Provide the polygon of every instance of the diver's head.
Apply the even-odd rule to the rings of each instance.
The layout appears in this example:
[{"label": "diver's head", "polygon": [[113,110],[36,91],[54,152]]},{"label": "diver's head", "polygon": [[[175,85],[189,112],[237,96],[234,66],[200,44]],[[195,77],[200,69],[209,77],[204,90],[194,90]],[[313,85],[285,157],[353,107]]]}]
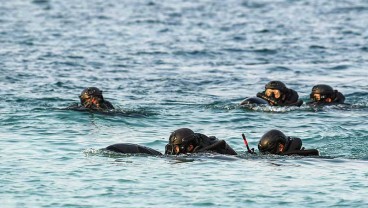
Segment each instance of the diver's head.
[{"label": "diver's head", "polygon": [[277,99],[280,99],[282,95],[286,93],[288,89],[284,83],[280,81],[271,81],[265,85],[265,92],[266,96],[271,97],[273,97]]},{"label": "diver's head", "polygon": [[180,128],[182,129],[178,129],[171,134],[169,138],[169,143],[166,145],[165,150],[165,154],[177,155],[178,154],[184,154],[189,153],[193,151],[196,144],[195,138],[196,138],[195,134],[191,129],[185,128]]},{"label": "diver's head", "polygon": [[263,153],[278,154],[282,153],[284,151],[285,145],[287,141],[287,138],[281,131],[273,129],[265,133],[260,140],[258,146],[259,151]]},{"label": "diver's head", "polygon": [[310,95],[310,99],[316,102],[332,102],[334,98],[335,94],[335,92],[331,86],[323,84],[319,84],[321,85],[315,85],[312,89],[312,91]]},{"label": "diver's head", "polygon": [[88,87],[82,91],[80,96],[79,96],[81,103],[84,107],[89,107],[94,104],[94,105],[99,106],[99,103],[104,100],[102,95],[102,91],[99,89],[95,87]]}]

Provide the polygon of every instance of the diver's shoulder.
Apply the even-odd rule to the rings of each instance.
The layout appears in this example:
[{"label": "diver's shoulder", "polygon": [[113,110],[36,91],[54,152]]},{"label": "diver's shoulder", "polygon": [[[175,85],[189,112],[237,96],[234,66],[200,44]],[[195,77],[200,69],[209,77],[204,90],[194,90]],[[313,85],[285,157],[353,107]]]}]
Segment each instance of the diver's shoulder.
[{"label": "diver's shoulder", "polygon": [[115,109],[111,102],[105,100],[104,103],[106,109],[110,110]]}]

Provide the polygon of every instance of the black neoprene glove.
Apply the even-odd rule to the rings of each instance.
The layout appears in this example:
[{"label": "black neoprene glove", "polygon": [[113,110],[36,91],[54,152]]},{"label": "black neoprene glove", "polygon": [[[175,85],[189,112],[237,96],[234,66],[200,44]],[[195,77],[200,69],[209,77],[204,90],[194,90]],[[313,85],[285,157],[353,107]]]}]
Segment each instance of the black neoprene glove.
[{"label": "black neoprene glove", "polygon": [[264,92],[259,92],[258,94],[257,92],[257,97],[259,97],[269,102],[269,104],[273,106],[278,105],[278,101],[274,98],[266,96]]}]

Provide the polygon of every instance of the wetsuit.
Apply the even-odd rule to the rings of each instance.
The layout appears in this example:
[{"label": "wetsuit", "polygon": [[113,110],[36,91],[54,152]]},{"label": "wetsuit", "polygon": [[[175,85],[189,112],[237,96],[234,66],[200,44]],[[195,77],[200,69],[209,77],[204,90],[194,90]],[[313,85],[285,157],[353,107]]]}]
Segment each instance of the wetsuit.
[{"label": "wetsuit", "polygon": [[[169,142],[165,147],[165,154],[181,154],[209,152],[213,152],[221,154],[234,155],[238,155],[224,140],[220,140],[213,136],[209,137],[203,134],[197,133],[192,132],[189,128],[187,132],[178,136],[179,137],[175,136],[175,132],[174,131],[170,137]],[[173,149],[178,147],[181,149],[180,153]],[[192,150],[188,150],[188,146],[192,146]],[[185,128],[179,129],[179,131],[185,129]]]},{"label": "wetsuit", "polygon": [[[314,101],[306,103],[309,105],[332,105],[345,104],[344,101],[345,101],[345,97],[342,93],[337,91],[338,90],[334,90],[334,97],[332,101],[333,102],[318,101]],[[347,105],[349,105],[348,103]]]},{"label": "wetsuit", "polygon": [[100,104],[99,108],[94,105],[93,104],[92,109],[95,109],[93,108],[97,109],[110,110],[115,109],[112,104],[108,101],[103,100]]},{"label": "wetsuit", "polygon": [[195,143],[196,143],[193,153],[206,152],[215,152],[221,154],[233,155],[237,155],[237,154],[224,140],[220,140],[213,136],[209,137],[203,134],[197,133],[195,133]]},{"label": "wetsuit", "polygon": [[[195,147],[192,153],[196,153],[213,152],[221,154],[232,155],[237,155],[237,154],[224,140],[220,140],[215,137],[208,137],[205,135],[197,133],[194,134],[194,139],[193,143],[195,143]],[[111,145],[105,148],[108,150],[120,153],[129,154],[135,154],[140,153],[154,155],[161,155],[161,153],[151,148],[135,144],[127,143],[120,143],[112,145]]]},{"label": "wetsuit", "polygon": [[85,111],[86,110],[93,110],[97,111],[106,110],[110,110],[115,109],[112,104],[108,101],[103,100],[103,101],[100,102],[100,106],[98,108],[95,104],[91,103],[90,103],[87,105],[74,104],[66,108],[66,109],[75,110]]},{"label": "wetsuit", "polygon": [[257,97],[249,97],[251,98],[247,98],[240,103],[240,105],[246,106],[247,105],[269,105],[269,103],[265,100],[261,98]]},{"label": "wetsuit", "polygon": [[104,149],[111,151],[126,154],[142,154],[157,155],[161,155],[163,154],[151,148],[143,146],[137,144],[125,143],[117,143],[119,144],[114,144],[107,147]]},{"label": "wetsuit", "polygon": [[336,89],[336,96],[334,100],[333,99],[333,103],[339,104],[343,104],[345,100],[345,96],[340,92],[339,93]]},{"label": "wetsuit", "polygon": [[319,154],[318,150],[314,149],[304,149],[304,146],[302,149],[302,140],[299,138],[294,138],[288,137],[287,140],[285,147],[285,150],[280,154],[283,155],[291,155],[310,156],[318,156]]}]

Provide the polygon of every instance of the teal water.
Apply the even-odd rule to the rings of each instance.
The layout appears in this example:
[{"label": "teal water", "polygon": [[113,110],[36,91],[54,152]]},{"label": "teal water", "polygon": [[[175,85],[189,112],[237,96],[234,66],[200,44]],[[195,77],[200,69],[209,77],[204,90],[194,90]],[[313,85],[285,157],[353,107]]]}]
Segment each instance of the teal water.
[{"label": "teal water", "polygon": [[[323,1],[290,0],[264,1],[231,0],[227,1],[106,1],[98,0],[72,1],[48,0],[10,1],[0,0],[0,145],[0,207],[286,207],[366,207],[368,203],[368,83],[368,32],[367,28],[368,4],[365,0]],[[157,157],[113,154],[99,150],[114,143],[127,142],[141,144],[162,152],[171,132],[184,126],[204,134],[226,140],[240,155],[236,157],[213,155],[195,155],[188,157]],[[269,80],[281,80],[297,91],[303,100],[307,102],[312,85],[323,83],[331,85],[343,93],[351,106],[335,106],[313,109],[304,105],[300,108],[262,107],[247,109],[237,105],[246,97],[256,95]],[[315,158],[256,156],[247,155],[240,135],[245,132],[251,147],[256,147],[259,138],[267,131],[274,128],[282,130],[285,134],[302,138],[304,147],[318,149],[322,156]],[[86,86],[95,86],[103,89],[105,98],[119,108],[111,115],[62,110],[78,100],[78,95]]]}]

